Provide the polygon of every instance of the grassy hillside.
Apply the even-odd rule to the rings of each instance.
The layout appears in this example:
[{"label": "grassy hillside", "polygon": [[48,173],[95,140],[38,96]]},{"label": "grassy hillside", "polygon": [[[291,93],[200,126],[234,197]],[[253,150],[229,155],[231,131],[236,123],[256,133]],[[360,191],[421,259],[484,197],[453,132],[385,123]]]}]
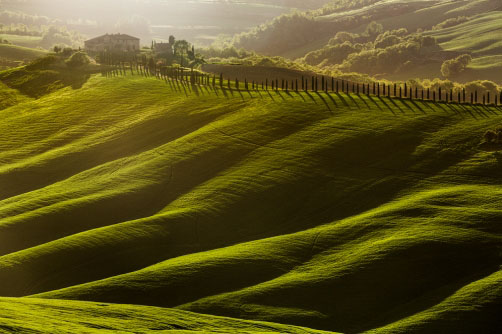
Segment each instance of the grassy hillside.
[{"label": "grassy hillside", "polygon": [[9,44],[0,44],[0,70],[18,66],[21,64],[26,63],[43,56],[46,52],[42,50],[36,49],[27,48]]},{"label": "grassy hillside", "polygon": [[256,322],[204,315],[177,310],[168,310],[151,307],[80,302],[42,300],[38,299],[22,299],[0,298],[0,306],[2,310],[0,317],[0,333],[43,333],[52,334],[56,331],[61,334],[80,333],[100,333],[112,331],[116,333],[159,333],[211,333],[288,333],[294,334],[320,333],[324,332],[297,327],[263,322]]},{"label": "grassy hillside", "polygon": [[448,51],[470,52],[475,56],[500,55],[502,52],[502,42],[499,37],[502,33],[502,28],[499,23],[502,19],[502,11],[481,14],[464,23],[447,28],[430,32],[428,35],[435,37],[443,48]]},{"label": "grassy hillside", "polygon": [[30,99],[26,96],[20,93],[18,90],[10,88],[4,84],[5,83],[0,82],[0,111],[8,107],[19,104],[25,101],[26,101]]},{"label": "grassy hillside", "polygon": [[[281,56],[311,65],[318,66],[326,70],[334,69],[346,72],[356,72],[374,75],[390,80],[403,81],[413,78],[427,79],[442,78],[441,66],[444,61],[466,53],[472,55],[474,61],[467,71],[451,78],[456,81],[465,82],[477,80],[489,80],[500,82],[502,71],[497,57],[500,56],[501,14],[500,2],[496,0],[459,1],[425,0],[396,1],[391,0],[336,1],[320,10],[284,15],[270,22],[266,25],[236,36],[233,40],[235,47],[242,47],[268,55]],[[381,26],[381,30],[370,34],[367,27],[371,21]],[[438,43],[437,47],[431,47],[430,41],[424,44],[422,39],[431,37],[437,38]],[[461,24],[453,24],[456,19]]]},{"label": "grassy hillside", "polygon": [[68,87],[0,111],[0,296],[27,296],[160,306],[230,317],[278,322],[349,333],[366,331],[424,333],[443,331],[462,333],[491,332],[501,324],[497,313],[502,301],[500,267],[502,254],[501,205],[501,147],[480,145],[485,131],[502,125],[501,107],[463,106],[340,94],[242,92],[198,89],[142,77],[109,78],[94,75],[79,89]]},{"label": "grassy hillside", "polygon": [[32,48],[39,46],[42,40],[42,37],[34,36],[13,35],[11,34],[0,34],[0,39],[4,39],[9,41],[9,42],[21,47]]},{"label": "grassy hillside", "polygon": [[47,52],[39,49],[34,49],[22,47],[14,45],[6,44],[0,44],[0,53],[2,58],[13,60],[33,60],[42,56]]}]

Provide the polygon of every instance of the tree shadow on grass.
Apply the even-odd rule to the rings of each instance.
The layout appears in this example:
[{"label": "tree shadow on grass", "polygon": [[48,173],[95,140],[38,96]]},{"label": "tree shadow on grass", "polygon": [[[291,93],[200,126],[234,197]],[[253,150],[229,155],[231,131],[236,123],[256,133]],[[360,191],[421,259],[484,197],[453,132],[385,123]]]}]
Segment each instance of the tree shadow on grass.
[{"label": "tree shadow on grass", "polygon": [[351,94],[347,94],[347,95],[352,102],[353,102],[357,109],[361,109],[359,105],[356,101],[352,96]]},{"label": "tree shadow on grass", "polygon": [[416,109],[420,110],[423,114],[427,114],[423,108],[417,103],[415,102],[417,101],[412,100],[410,101]]},{"label": "tree shadow on grass", "polygon": [[350,108],[349,104],[347,102],[340,93],[337,92],[335,93],[337,96],[342,102],[346,107]]},{"label": "tree shadow on grass", "polygon": [[396,114],[392,109],[385,101],[382,97],[378,97],[378,98],[386,107],[392,114],[396,115]]},{"label": "tree shadow on grass", "polygon": [[306,95],[316,104],[317,104],[317,102],[313,96],[307,91],[305,91]]},{"label": "tree shadow on grass", "polygon": [[268,89],[267,91],[266,91],[271,99],[275,102],[275,100],[273,96],[272,95]]},{"label": "tree shadow on grass", "polygon": [[375,101],[371,95],[367,95],[370,100],[378,107],[379,110],[380,108],[380,111],[384,111],[379,104]]},{"label": "tree shadow on grass", "polygon": [[278,95],[284,102],[285,100],[284,95],[283,97],[279,90],[277,90],[275,91],[276,95]]},{"label": "tree shadow on grass", "polygon": [[329,105],[326,100],[319,92],[315,92],[317,96],[318,96],[328,109],[330,111],[332,111]]},{"label": "tree shadow on grass", "polygon": [[331,101],[335,106],[337,108],[338,108],[338,104],[331,94],[329,93],[326,94]]},{"label": "tree shadow on grass", "polygon": [[401,103],[408,109],[414,113],[416,113],[416,110],[409,104],[407,103],[411,100],[403,99],[401,99]]}]

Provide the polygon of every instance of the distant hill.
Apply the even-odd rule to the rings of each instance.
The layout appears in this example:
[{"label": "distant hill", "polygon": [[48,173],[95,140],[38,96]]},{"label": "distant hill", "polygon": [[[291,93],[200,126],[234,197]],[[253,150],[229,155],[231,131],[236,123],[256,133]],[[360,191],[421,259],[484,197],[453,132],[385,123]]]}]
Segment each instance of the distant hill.
[{"label": "distant hill", "polygon": [[[441,65],[445,60],[454,58],[463,53],[471,54],[474,59],[467,72],[453,79],[463,81],[486,79],[500,82],[502,71],[500,64],[500,37],[502,33],[499,1],[493,0],[459,1],[425,0],[401,1],[385,0],[368,0],[366,1],[333,3],[318,10],[281,16],[264,26],[236,36],[233,42],[236,47],[242,47],[268,55],[281,56],[292,59],[305,59],[308,63],[322,67],[340,65],[345,61],[350,61],[349,55],[373,50],[373,54],[361,54],[361,64],[368,59],[364,66],[347,64],[339,67],[344,71],[354,71],[376,75],[393,80],[405,80],[417,77],[422,78],[430,78],[441,77]],[[407,40],[403,40],[402,49],[415,36],[435,37],[438,41],[441,53],[422,52],[399,59],[379,59],[375,62],[392,64],[393,68],[379,68],[371,63],[372,58],[376,58],[379,53],[393,51],[385,50],[386,44],[376,45],[380,33],[397,31],[399,29],[406,29]],[[369,37],[365,31],[371,21],[381,26],[381,30]],[[357,38],[336,40],[337,33],[349,33]],[[468,21],[452,24],[453,20],[464,19]],[[407,54],[408,50],[399,50],[399,54]],[[491,72],[485,68],[491,67]]]},{"label": "distant hill", "polygon": [[140,76],[107,77],[92,75],[79,88],[70,86],[48,91],[38,99],[23,101],[0,110],[0,296],[31,297],[59,300],[0,299],[0,327],[3,331],[25,326],[26,321],[68,327],[120,330],[126,326],[122,318],[126,315],[143,333],[146,319],[165,320],[177,329],[193,328],[205,331],[211,323],[222,332],[237,327],[253,330],[301,333],[301,329],[209,318],[136,306],[105,306],[64,302],[59,299],[157,306],[237,318],[259,320],[350,333],[491,333],[500,328],[502,234],[500,197],[502,193],[501,145],[482,146],[484,132],[501,127],[501,107],[457,105],[341,94],[310,93],[213,91]]},{"label": "distant hill", "polygon": [[44,55],[48,52],[38,49],[27,48],[9,44],[0,44],[0,69],[2,69],[19,66],[21,64],[27,63]]}]

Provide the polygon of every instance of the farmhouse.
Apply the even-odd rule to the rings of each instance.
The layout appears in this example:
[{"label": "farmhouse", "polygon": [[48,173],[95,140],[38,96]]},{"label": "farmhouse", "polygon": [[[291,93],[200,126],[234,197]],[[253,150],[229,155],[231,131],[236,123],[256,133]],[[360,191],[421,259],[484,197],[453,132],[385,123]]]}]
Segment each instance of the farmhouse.
[{"label": "farmhouse", "polygon": [[140,39],[126,34],[108,34],[85,41],[85,49],[87,52],[91,52],[114,51],[135,52],[140,50]]},{"label": "farmhouse", "polygon": [[170,43],[162,42],[160,43],[154,42],[154,51],[157,53],[169,54],[173,54],[173,45]]}]

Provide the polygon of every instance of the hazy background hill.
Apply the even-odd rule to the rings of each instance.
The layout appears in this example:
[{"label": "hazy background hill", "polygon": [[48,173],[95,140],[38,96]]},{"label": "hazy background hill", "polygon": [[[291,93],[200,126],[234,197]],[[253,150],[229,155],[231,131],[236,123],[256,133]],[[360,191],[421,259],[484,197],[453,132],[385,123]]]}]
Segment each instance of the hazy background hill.
[{"label": "hazy background hill", "polygon": [[[318,10],[283,15],[262,26],[236,36],[231,42],[237,48],[243,48],[267,55],[281,56],[323,68],[327,68],[350,72],[366,73],[388,79],[403,81],[413,78],[424,78],[447,77],[454,80],[463,81],[487,79],[499,82],[502,72],[500,35],[502,35],[501,16],[502,5],[496,0],[455,1],[447,0],[363,0],[359,1],[334,1]],[[463,54],[471,55],[473,59],[464,75],[445,75],[441,70],[443,62],[457,57]],[[437,42],[428,42],[426,37],[434,37]]]},{"label": "hazy background hill", "polygon": [[[181,39],[187,39],[200,45],[211,43],[220,34],[231,35],[242,31],[271,19],[294,8],[303,10],[317,8],[329,0],[288,1],[277,0],[221,1],[204,1],[200,0],[192,1],[170,0],[139,1],[125,0],[99,1],[95,0],[85,1],[81,0],[69,1],[57,0],[51,1],[31,0],[25,1],[5,0],[0,3],[0,10],[5,10],[38,16],[44,16],[58,25],[65,25],[69,30],[73,30],[89,37],[107,32],[117,32],[133,34],[142,38],[145,45],[149,45],[151,39],[167,40],[170,35],[174,35]],[[0,22],[4,24],[10,24],[4,17]]]},{"label": "hazy background hill", "polygon": [[[108,32],[121,32],[140,37],[143,45],[150,46],[152,40],[163,41],[173,34],[178,40],[185,39],[194,44],[209,62],[218,63],[255,64],[276,67],[298,68],[308,66],[305,70],[338,76],[342,73],[361,73],[381,79],[400,81],[441,78],[464,83],[476,80],[490,80],[500,84],[502,75],[502,58],[501,33],[502,6],[498,0],[369,0],[257,1],[180,1],[176,0],[134,1],[54,1],[48,2],[35,0],[23,1],[8,0],[0,3],[0,39],[18,46],[49,49],[56,45],[82,47],[84,39]],[[4,58],[4,68],[13,63],[12,59]],[[450,64],[455,70],[442,69],[445,62]],[[211,49],[200,49],[212,45]],[[456,60],[461,56],[464,61]]]}]

